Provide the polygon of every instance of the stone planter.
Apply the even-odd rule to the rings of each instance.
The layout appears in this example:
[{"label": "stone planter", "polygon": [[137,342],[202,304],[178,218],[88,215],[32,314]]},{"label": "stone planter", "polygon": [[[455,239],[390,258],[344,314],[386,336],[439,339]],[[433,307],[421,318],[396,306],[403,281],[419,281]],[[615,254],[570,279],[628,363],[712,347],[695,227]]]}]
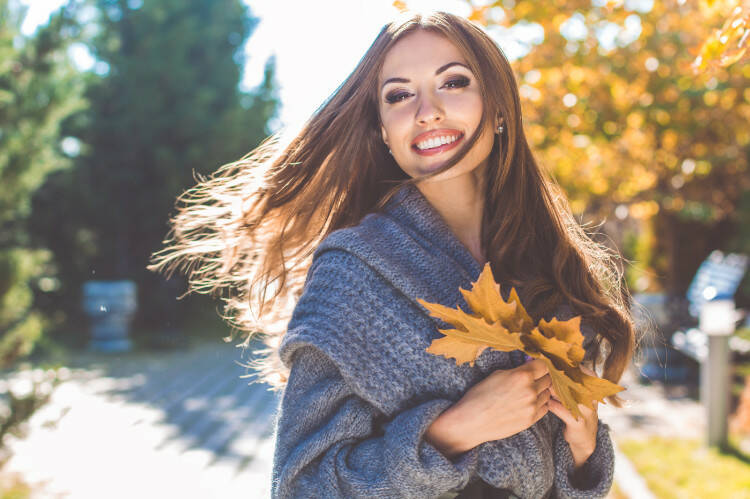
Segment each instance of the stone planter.
[{"label": "stone planter", "polygon": [[136,291],[136,283],[126,280],[121,281],[89,281],[83,284],[83,309],[90,319],[91,340],[89,344],[89,350],[100,352],[122,352],[131,350],[132,343],[129,337],[129,326],[137,308]]}]

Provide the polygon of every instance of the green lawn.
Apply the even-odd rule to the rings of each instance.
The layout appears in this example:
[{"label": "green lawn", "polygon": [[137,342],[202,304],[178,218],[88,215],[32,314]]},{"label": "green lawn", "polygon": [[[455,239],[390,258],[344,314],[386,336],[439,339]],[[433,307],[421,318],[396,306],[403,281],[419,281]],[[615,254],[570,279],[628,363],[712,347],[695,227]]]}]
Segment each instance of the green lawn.
[{"label": "green lawn", "polygon": [[693,498],[750,499],[750,459],[740,454],[735,455],[721,453],[715,449],[707,449],[696,441],[652,437],[646,440],[628,440],[617,443],[619,447],[646,481],[651,491],[659,498]]}]

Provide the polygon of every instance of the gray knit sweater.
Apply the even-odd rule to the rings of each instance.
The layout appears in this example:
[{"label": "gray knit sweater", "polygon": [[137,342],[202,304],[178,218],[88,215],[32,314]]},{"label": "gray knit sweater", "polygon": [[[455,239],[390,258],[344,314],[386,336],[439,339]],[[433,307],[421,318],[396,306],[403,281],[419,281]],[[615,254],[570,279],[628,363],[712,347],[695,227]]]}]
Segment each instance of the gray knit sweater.
[{"label": "gray knit sweater", "polygon": [[[435,498],[471,484],[471,489],[485,488],[485,497],[559,498],[604,498],[612,484],[614,459],[607,426],[600,421],[595,452],[586,463],[583,483],[572,483],[573,460],[570,449],[562,435],[563,423],[550,412],[533,426],[510,437],[484,443],[450,460],[422,438],[426,430],[443,411],[460,399],[467,390],[495,370],[517,367],[524,362],[524,353],[484,350],[473,367],[425,352],[433,339],[443,336],[436,329],[449,326],[431,317],[415,298],[468,309],[458,287],[469,289],[482,269],[415,186],[402,188],[381,213],[367,215],[358,226],[333,232],[317,247],[304,288],[279,349],[282,360],[291,370],[278,413],[272,487],[273,497],[350,498]],[[562,319],[569,318],[570,308],[557,315]]]}]

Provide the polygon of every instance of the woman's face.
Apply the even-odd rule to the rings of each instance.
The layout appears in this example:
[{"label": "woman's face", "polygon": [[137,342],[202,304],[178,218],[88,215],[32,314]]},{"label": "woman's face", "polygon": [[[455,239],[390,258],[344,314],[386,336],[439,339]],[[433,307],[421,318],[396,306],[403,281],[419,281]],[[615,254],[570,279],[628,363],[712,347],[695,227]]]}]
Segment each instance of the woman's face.
[{"label": "woman's face", "polygon": [[[477,81],[458,49],[444,37],[429,31],[419,30],[396,42],[386,55],[378,83],[382,137],[400,168],[412,178],[430,173],[449,160],[478,129],[482,115],[483,105]],[[482,171],[493,146],[494,130],[488,126],[467,155],[451,169],[433,178],[429,182],[442,181],[472,172]]]}]

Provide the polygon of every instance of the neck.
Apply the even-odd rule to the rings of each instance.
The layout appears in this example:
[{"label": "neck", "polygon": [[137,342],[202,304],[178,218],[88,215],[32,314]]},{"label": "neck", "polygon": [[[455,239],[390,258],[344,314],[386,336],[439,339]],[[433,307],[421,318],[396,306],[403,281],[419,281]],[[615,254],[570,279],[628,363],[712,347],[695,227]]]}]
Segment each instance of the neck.
[{"label": "neck", "polygon": [[479,264],[483,265],[487,261],[481,247],[481,227],[484,204],[482,187],[474,175],[462,175],[445,181],[421,183],[416,185],[424,196],[441,216],[457,238],[467,249]]}]

